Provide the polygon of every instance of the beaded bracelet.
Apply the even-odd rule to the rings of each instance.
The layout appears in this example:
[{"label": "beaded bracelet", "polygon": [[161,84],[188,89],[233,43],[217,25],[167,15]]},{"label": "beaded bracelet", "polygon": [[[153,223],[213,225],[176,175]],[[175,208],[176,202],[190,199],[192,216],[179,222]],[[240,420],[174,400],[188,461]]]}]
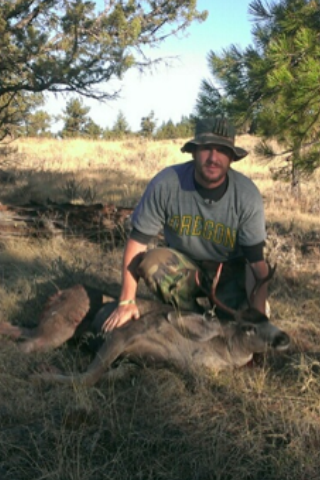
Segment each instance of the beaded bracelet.
[{"label": "beaded bracelet", "polygon": [[122,306],[131,304],[135,304],[136,303],[134,299],[129,299],[131,300],[123,300],[118,303],[118,306]]}]

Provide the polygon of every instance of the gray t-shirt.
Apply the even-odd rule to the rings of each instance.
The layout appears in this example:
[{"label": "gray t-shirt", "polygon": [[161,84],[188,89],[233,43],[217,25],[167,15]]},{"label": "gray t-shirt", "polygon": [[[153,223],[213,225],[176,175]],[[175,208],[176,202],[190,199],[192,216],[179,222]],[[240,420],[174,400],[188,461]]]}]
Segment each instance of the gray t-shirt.
[{"label": "gray t-shirt", "polygon": [[243,256],[240,246],[252,246],[264,241],[266,237],[265,222],[263,203],[260,192],[252,181],[242,174],[232,169],[228,170],[228,189],[219,201],[211,203],[202,198],[196,190],[194,180],[194,161],[165,168],[152,179],[135,210],[132,217],[132,226],[146,235],[156,236],[163,227],[166,244],[198,261],[207,260],[222,262]]}]

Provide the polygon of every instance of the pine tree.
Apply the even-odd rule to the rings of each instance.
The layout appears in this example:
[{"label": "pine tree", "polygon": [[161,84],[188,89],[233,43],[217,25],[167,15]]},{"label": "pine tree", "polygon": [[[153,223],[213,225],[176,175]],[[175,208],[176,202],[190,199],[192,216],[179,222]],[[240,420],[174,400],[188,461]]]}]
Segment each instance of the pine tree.
[{"label": "pine tree", "polygon": [[122,111],[119,111],[117,118],[114,125],[112,129],[112,133],[111,137],[114,139],[120,139],[120,140],[124,138],[131,133],[130,127]]},{"label": "pine tree", "polygon": [[[185,30],[193,21],[204,21],[208,12],[198,12],[197,7],[197,0],[147,0],[143,2],[136,0],[91,1],[85,0],[0,0],[0,141],[6,133],[7,108],[30,93],[53,92],[71,92],[88,97],[104,100],[116,98],[118,92],[113,89],[110,81],[121,78],[128,69],[135,67],[142,70],[154,61],[150,57],[150,47],[159,45],[169,36]],[[11,132],[14,125],[9,124]]]},{"label": "pine tree", "polygon": [[27,117],[25,125],[25,135],[29,137],[52,137],[52,133],[50,132],[51,122],[51,116],[45,110],[39,110],[34,113],[32,113]]},{"label": "pine tree", "polygon": [[84,126],[83,133],[83,135],[87,138],[95,140],[100,139],[103,133],[103,129],[90,118],[86,121],[86,122]]},{"label": "pine tree", "polygon": [[44,98],[42,94],[30,94],[20,92],[13,97],[8,94],[0,96],[0,141],[6,138],[12,140],[15,136],[26,135],[26,126],[29,120],[28,120],[36,108],[44,104]]},{"label": "pine tree", "polygon": [[189,116],[182,116],[180,121],[176,125],[176,133],[177,137],[175,138],[189,138],[193,137],[195,128],[195,117],[191,115]]},{"label": "pine tree", "polygon": [[156,132],[155,137],[157,140],[168,139],[191,138],[194,133],[194,123],[195,119],[191,116],[190,117],[186,116],[182,116],[181,121],[175,124],[172,120],[162,123]]},{"label": "pine tree", "polygon": [[[287,165],[275,172],[276,176],[291,180],[293,194],[299,195],[300,175],[312,173],[320,164],[320,145],[318,141],[320,130],[320,115],[319,111],[320,95],[320,46],[319,42],[320,20],[318,1],[312,0],[281,0],[276,3],[262,0],[254,0],[248,8],[254,22],[253,36],[254,44],[242,51],[232,44],[219,55],[211,51],[208,58],[212,77],[211,90],[203,87],[198,98],[197,113],[211,105],[213,114],[220,109],[222,114],[230,118],[240,129],[259,134],[262,140],[255,152],[271,160],[283,153],[287,154]],[[276,139],[281,151],[276,152],[270,145],[270,139]]]},{"label": "pine tree", "polygon": [[155,114],[152,110],[146,117],[142,117],[140,125],[141,126],[140,131],[140,133],[143,137],[150,138],[152,137],[156,126]]},{"label": "pine tree", "polygon": [[84,136],[85,132],[85,127],[89,119],[87,115],[90,111],[90,107],[84,106],[82,100],[78,98],[74,98],[68,101],[64,113],[64,126],[61,132],[61,136],[64,138],[71,137],[75,137],[73,138]]},{"label": "pine tree", "polygon": [[291,183],[294,194],[298,196],[300,192],[300,176],[311,174],[320,164],[320,113],[319,109],[320,99],[320,46],[319,41],[320,19],[318,2],[303,0],[287,0],[272,6],[268,9],[264,8],[260,0],[251,3],[251,12],[258,21],[263,23],[263,28],[257,29],[256,35],[268,36],[268,42],[265,49],[265,62],[268,66],[263,91],[263,108],[257,117],[257,125],[258,131],[265,139],[258,147],[257,152],[272,159],[279,155],[270,145],[269,139],[275,138],[287,155],[287,167],[274,171],[279,178],[291,178]]}]

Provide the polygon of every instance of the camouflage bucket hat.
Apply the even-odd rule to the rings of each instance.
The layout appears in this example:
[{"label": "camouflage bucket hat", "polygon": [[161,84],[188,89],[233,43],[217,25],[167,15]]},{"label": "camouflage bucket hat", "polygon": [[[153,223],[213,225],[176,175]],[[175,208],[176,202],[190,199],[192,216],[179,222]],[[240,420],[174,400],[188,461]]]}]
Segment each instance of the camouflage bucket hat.
[{"label": "camouflage bucket hat", "polygon": [[238,161],[245,157],[248,153],[247,151],[234,145],[235,139],[235,130],[233,126],[228,123],[226,119],[222,118],[208,118],[197,120],[195,131],[195,138],[187,142],[181,149],[182,152],[192,153],[195,146],[199,146],[209,144],[221,145],[229,148],[234,153],[234,161]]}]

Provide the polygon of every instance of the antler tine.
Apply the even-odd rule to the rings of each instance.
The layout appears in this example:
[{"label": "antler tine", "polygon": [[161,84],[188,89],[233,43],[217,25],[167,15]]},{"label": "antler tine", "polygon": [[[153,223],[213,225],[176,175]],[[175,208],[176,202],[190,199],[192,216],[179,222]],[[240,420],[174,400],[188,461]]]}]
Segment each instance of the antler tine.
[{"label": "antler tine", "polygon": [[211,291],[209,292],[205,291],[201,285],[199,278],[199,272],[197,269],[195,276],[196,282],[199,288],[200,287],[207,294],[212,304],[214,304],[219,308],[233,316],[231,317],[236,317],[237,313],[237,311],[229,307],[223,303],[217,298],[216,293],[216,289],[219,282],[222,269],[224,263],[220,263],[218,267],[214,278],[212,282]]},{"label": "antler tine", "polygon": [[217,269],[215,277],[214,277],[210,291],[205,288],[204,287],[201,283],[199,276],[199,271],[198,269],[195,273],[195,280],[197,285],[208,297],[211,301],[212,297],[215,295],[216,288],[219,281],[222,269],[223,264],[221,263],[220,263]]},{"label": "antler tine", "polygon": [[220,263],[218,267],[214,278],[212,283],[210,295],[209,297],[212,302],[213,303],[219,308],[230,314],[234,317],[235,317],[237,312],[223,303],[217,298],[216,293],[216,289],[219,282],[220,277],[223,266],[223,263]]},{"label": "antler tine", "polygon": [[216,289],[219,282],[223,266],[223,263],[220,263],[216,271],[216,273],[212,283],[211,290],[211,296],[215,296]]},{"label": "antler tine", "polygon": [[272,268],[271,266],[269,262],[270,261],[266,261],[268,268],[268,273],[265,277],[260,279],[258,278],[257,277],[256,273],[249,262],[247,261],[255,280],[255,284],[251,292],[249,299],[249,304],[252,305],[255,297],[262,285],[272,278],[276,270],[277,264],[275,264]]}]

